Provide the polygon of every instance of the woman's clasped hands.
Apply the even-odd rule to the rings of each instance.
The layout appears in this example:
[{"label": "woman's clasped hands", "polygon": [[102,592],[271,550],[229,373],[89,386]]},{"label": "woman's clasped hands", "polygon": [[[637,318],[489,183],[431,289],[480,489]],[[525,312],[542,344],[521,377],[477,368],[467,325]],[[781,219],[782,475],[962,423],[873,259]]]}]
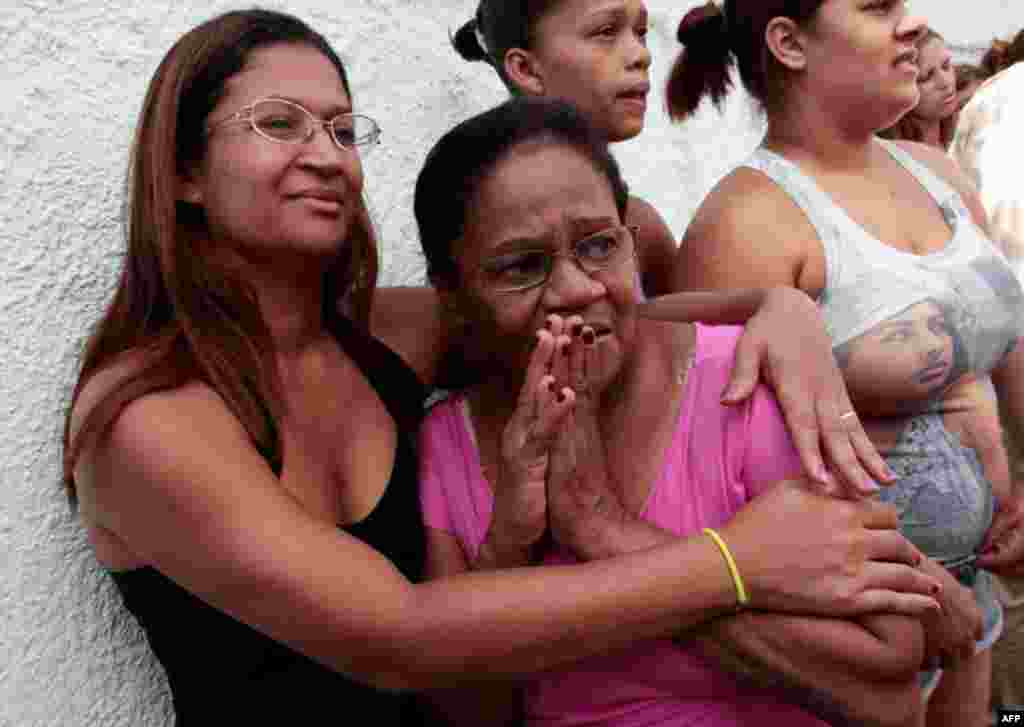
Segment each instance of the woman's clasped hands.
[{"label": "woman's clasped hands", "polygon": [[[606,472],[594,408],[595,397],[586,375],[588,361],[593,366],[595,334],[579,316],[565,317],[554,315],[547,317],[545,329],[538,331],[515,410],[503,432],[500,470],[494,483],[494,509],[488,535],[481,549],[481,557],[496,565],[524,564],[538,559],[538,549],[549,533],[555,541],[569,546],[575,525],[584,525],[583,514],[611,510],[613,494],[606,486]],[[577,486],[571,489],[566,486],[570,480]],[[587,465],[585,478],[581,465]]]}]

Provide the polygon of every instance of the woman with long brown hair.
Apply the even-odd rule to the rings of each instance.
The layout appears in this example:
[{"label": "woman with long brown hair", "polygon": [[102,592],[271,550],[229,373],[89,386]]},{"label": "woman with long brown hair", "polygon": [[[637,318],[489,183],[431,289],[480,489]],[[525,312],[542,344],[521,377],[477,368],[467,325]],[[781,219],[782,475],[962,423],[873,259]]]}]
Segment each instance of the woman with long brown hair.
[{"label": "woman with long brown hair", "polygon": [[[222,14],[184,35],[164,57],[146,93],[133,149],[128,188],[128,249],[119,286],[87,349],[66,427],[65,478],[100,562],[109,571],[167,674],[179,724],[263,723],[318,718],[325,713],[369,714],[384,724],[412,724],[418,719],[408,691],[488,675],[521,675],[689,626],[735,604],[734,584],[718,547],[707,538],[694,538],[617,560],[565,569],[521,569],[419,584],[424,552],[412,441],[441,344],[430,311],[387,325],[422,294],[374,295],[377,253],[362,196],[361,153],[377,142],[378,126],[353,103],[344,67],[324,38],[294,17],[263,9]],[[855,613],[889,609],[914,614],[934,608],[935,580],[910,566],[920,554],[895,532],[892,511],[872,503],[842,502],[792,482],[774,488],[721,529],[739,564],[752,603],[782,610]],[[757,534],[783,518],[795,522],[801,538],[781,537],[769,550],[759,546]],[[545,401],[545,426],[557,426],[568,410]],[[526,455],[513,437],[505,461],[514,469]],[[820,558],[806,559],[807,539]],[[540,436],[532,419],[525,435]],[[530,388],[524,402],[542,396]]]},{"label": "woman with long brown hair", "polygon": [[932,145],[944,150],[949,148],[954,136],[959,103],[957,79],[950,52],[942,36],[930,28],[921,34],[915,44],[918,51],[917,63],[919,67],[918,84],[920,95],[918,104],[895,124],[879,133],[883,138],[908,140]]},{"label": "woman with long brown hair", "polygon": [[733,64],[746,87],[766,111],[768,126],[764,140],[745,163],[725,177],[703,202],[686,235],[677,264],[677,285],[681,290],[741,287],[756,282],[797,286],[819,301],[857,411],[870,435],[900,479],[879,496],[900,510],[902,531],[931,556],[925,566],[948,583],[944,593],[974,601],[984,616],[985,632],[973,649],[943,656],[935,644],[949,624],[937,619],[926,624],[931,654],[942,658],[943,672],[929,671],[929,724],[970,725],[987,723],[991,645],[1001,632],[1002,612],[993,594],[991,573],[1020,571],[1024,545],[1021,494],[1010,481],[996,403],[983,380],[990,374],[1002,409],[1011,422],[1024,422],[1024,292],[1007,262],[986,234],[986,217],[973,188],[942,150],[927,144],[881,139],[876,135],[919,105],[928,71],[924,23],[897,0],[818,0],[730,0],[680,28],[684,49],[669,84],[669,108],[682,119],[704,98],[720,99],[727,93]]}]

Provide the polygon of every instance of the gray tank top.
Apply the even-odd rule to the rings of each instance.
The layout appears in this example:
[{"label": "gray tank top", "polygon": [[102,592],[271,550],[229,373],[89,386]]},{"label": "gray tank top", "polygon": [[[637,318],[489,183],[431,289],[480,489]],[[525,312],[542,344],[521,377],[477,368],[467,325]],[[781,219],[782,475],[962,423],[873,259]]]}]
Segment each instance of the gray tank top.
[{"label": "gray tank top", "polygon": [[[894,486],[883,488],[882,499],[894,505],[900,514],[901,531],[925,553],[952,568],[970,564],[991,523],[993,512],[992,488],[973,449],[962,446],[958,436],[945,428],[942,396],[966,376],[985,377],[1024,336],[1024,290],[1004,256],[976,226],[957,191],[895,143],[877,139],[887,152],[921,184],[938,206],[951,233],[944,248],[926,255],[912,254],[883,243],[860,226],[796,164],[766,149],[758,148],[744,165],[763,173],[785,191],[802,210],[819,235],[826,261],[826,281],[818,301],[833,341],[835,353],[855,398],[892,399],[905,414],[896,423],[900,433],[897,443],[882,453],[900,478]],[[986,575],[967,572],[986,614],[986,640],[992,639],[1002,623]]]},{"label": "gray tank top", "polygon": [[904,396],[922,398],[922,410],[933,409],[944,391],[967,371],[983,376],[996,366],[1024,332],[1024,291],[1005,257],[976,226],[958,193],[894,142],[878,139],[889,154],[917,179],[935,201],[952,233],[943,249],[921,256],[885,244],[868,233],[792,162],[768,150],[759,147],[745,165],[764,173],[790,195],[817,231],[826,259],[826,286],[818,298],[839,358],[855,368],[858,354],[869,367],[883,351],[938,343],[931,338],[940,337],[944,351],[920,359],[928,364],[914,372],[893,370],[894,357],[881,357],[887,364],[869,372],[899,390],[895,377],[903,375],[907,382]]}]

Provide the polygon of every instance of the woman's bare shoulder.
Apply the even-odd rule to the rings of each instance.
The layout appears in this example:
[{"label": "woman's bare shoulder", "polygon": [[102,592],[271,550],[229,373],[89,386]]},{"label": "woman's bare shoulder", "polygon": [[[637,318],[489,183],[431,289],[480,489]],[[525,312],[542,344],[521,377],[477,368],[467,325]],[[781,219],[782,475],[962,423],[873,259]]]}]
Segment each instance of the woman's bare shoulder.
[{"label": "woman's bare shoulder", "polygon": [[740,167],[727,174],[714,186],[697,211],[694,222],[711,228],[725,231],[744,230],[754,227],[766,232],[778,225],[766,225],[767,221],[786,223],[804,218],[803,213],[787,193],[768,176],[752,168]]},{"label": "woman's bare shoulder", "polygon": [[[197,442],[218,442],[222,453],[226,447],[250,449],[251,445],[242,425],[213,388],[199,381],[190,381],[176,387],[146,393],[124,404],[103,432],[85,444],[75,464],[74,477],[79,514],[87,528],[98,557],[107,567],[121,569],[145,564],[147,559],[138,555],[121,536],[119,524],[126,511],[124,494],[144,487],[143,479],[138,476],[143,470],[170,472],[176,469],[181,453],[192,451]],[[74,443],[89,414],[126,381],[138,373],[142,365],[138,358],[129,356],[95,374],[85,385],[72,410],[70,441]],[[178,496],[185,496],[189,488],[177,487]]]},{"label": "woman's bare shoulder", "polygon": [[74,402],[70,417],[70,440],[74,441],[90,413],[109,395],[113,393],[124,383],[140,373],[146,365],[147,359],[141,352],[129,352],[120,356],[111,363],[94,372],[85,383]]},{"label": "woman's bare shoulder", "polygon": [[796,284],[817,239],[816,231],[799,207],[774,181],[756,170],[741,167],[726,176],[715,186],[702,203],[685,233],[677,259],[676,282],[678,289],[688,290],[746,287],[761,287]]},{"label": "woman's bare shoulder", "polygon": [[[244,428],[221,397],[211,386],[198,380],[192,380],[175,387],[147,392],[125,403],[101,436],[90,442],[82,452],[75,470],[76,485],[79,489],[92,487],[94,478],[90,476],[98,454],[109,455],[111,446],[118,450],[117,455],[133,453],[141,457],[161,459],[163,453],[174,448],[151,437],[156,432],[181,429],[176,441],[183,442],[192,436],[211,436],[217,431],[227,430],[232,438],[245,434]],[[139,357],[129,356],[98,372],[86,383],[72,410],[70,438],[73,443],[92,411],[125,382],[139,373],[143,365]]]}]

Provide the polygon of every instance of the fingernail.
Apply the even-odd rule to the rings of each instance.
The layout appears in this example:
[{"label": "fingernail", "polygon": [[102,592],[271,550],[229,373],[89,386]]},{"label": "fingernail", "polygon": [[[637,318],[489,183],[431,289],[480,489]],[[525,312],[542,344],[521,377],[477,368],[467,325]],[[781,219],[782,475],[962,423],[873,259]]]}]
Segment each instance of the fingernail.
[{"label": "fingernail", "polygon": [[941,584],[936,583],[932,585],[930,591],[933,596],[940,594],[942,589]]},{"label": "fingernail", "polygon": [[881,489],[880,485],[873,479],[865,475],[861,480],[860,486],[863,491],[869,493],[878,493]]},{"label": "fingernail", "polygon": [[583,324],[578,323],[573,325],[571,331],[573,337],[579,337],[583,330]]},{"label": "fingernail", "polygon": [[551,393],[555,393],[556,391],[556,384],[554,380],[551,380],[548,385],[548,389]]},{"label": "fingernail", "polygon": [[545,328],[550,331],[553,328],[553,324],[551,320],[547,319],[544,324]]},{"label": "fingernail", "polygon": [[814,474],[815,479],[824,484],[832,485],[836,482],[833,476],[823,464],[819,464]]},{"label": "fingernail", "polygon": [[586,345],[593,345],[596,339],[596,335],[592,329],[588,329],[583,332],[583,340]]},{"label": "fingernail", "polygon": [[558,403],[562,403],[566,400],[566,396],[563,391],[559,391],[557,395],[557,401]]},{"label": "fingernail", "polygon": [[884,473],[886,477],[887,477],[889,481],[893,481],[897,479],[896,473],[894,471],[887,463],[884,467]]},{"label": "fingernail", "polygon": [[570,347],[569,345],[565,345],[562,349],[562,354],[566,356],[570,355]]}]

